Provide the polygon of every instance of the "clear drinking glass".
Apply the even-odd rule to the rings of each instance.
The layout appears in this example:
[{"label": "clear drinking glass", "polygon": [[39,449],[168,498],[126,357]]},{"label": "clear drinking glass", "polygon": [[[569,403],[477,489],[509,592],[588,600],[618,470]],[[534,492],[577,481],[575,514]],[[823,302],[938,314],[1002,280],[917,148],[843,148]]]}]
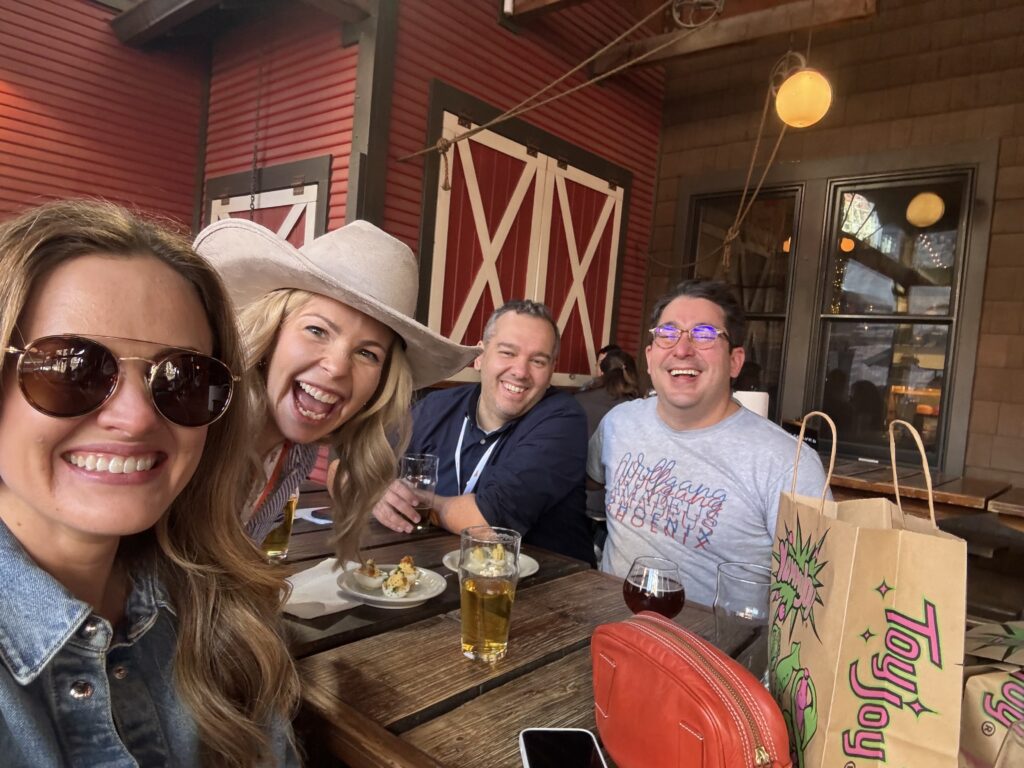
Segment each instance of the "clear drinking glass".
[{"label": "clear drinking glass", "polygon": [[767,631],[768,627],[768,596],[771,579],[770,569],[764,566],[740,562],[725,562],[718,565],[717,574],[717,585],[713,608],[715,618],[716,638],[721,645],[726,638],[739,633],[751,633],[756,641],[749,645],[753,652],[741,655],[740,660],[757,678],[767,683],[768,657]]},{"label": "clear drinking glass", "polygon": [[1024,764],[1024,720],[1017,720],[1010,727],[1004,739],[994,764],[992,768],[1021,768]]},{"label": "clear drinking glass", "polygon": [[459,571],[461,610],[461,641],[463,654],[471,659],[493,662],[503,658],[507,652],[511,610],[519,573],[520,534],[514,530],[487,526],[474,526],[462,530],[461,537]]},{"label": "clear drinking glass", "polygon": [[429,519],[430,511],[433,505],[438,473],[438,457],[433,454],[406,454],[400,460],[399,478],[416,494],[418,501],[415,508],[420,517],[420,522],[409,521],[414,525],[415,530],[425,530],[429,525]]},{"label": "clear drinking glass", "polygon": [[678,567],[674,562],[663,558],[651,556],[641,556],[634,560],[623,583],[623,597],[630,610],[635,613],[647,610],[656,612],[673,619],[683,608],[685,601],[685,591]]},{"label": "clear drinking glass", "polygon": [[280,561],[285,559],[288,553],[294,516],[299,498],[299,493],[297,489],[285,504],[283,512],[283,520],[273,529],[267,535],[263,541],[261,547],[267,558],[273,561]]}]

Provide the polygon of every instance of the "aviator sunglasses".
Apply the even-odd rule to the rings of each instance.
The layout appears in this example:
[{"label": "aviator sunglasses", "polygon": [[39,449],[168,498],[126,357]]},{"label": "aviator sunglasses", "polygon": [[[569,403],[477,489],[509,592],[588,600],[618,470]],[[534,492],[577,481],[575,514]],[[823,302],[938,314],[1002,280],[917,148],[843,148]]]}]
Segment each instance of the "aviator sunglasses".
[{"label": "aviator sunglasses", "polygon": [[[168,421],[183,427],[199,427],[212,424],[226,412],[237,380],[225,363],[213,357],[189,350],[174,350],[156,359],[133,356],[119,357],[97,340],[75,335],[53,335],[34,340],[23,349],[8,346],[5,353],[18,355],[17,370],[19,386],[29,404],[38,411],[51,417],[72,418],[87,415],[102,406],[114,393],[123,374],[122,361],[135,360],[150,364],[145,379],[154,408]],[[103,339],[116,339],[120,337],[96,336]],[[136,342],[141,340],[121,339]]]}]

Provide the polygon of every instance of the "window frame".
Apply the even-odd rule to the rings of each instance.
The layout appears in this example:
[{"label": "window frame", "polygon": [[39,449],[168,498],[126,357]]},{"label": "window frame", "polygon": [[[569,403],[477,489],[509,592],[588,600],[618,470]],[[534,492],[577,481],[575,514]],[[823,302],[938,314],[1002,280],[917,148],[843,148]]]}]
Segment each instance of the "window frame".
[{"label": "window frame", "polygon": [[[857,180],[865,184],[873,180],[969,169],[974,176],[965,207],[965,244],[955,288],[956,318],[951,327],[948,391],[949,416],[936,467],[947,475],[962,475],[964,467],[995,189],[999,144],[995,139],[941,147],[924,147],[813,161],[779,164],[768,173],[761,189],[773,192],[798,186],[786,313],[786,329],[783,347],[782,376],[779,384],[780,420],[798,419],[816,405],[823,350],[822,298],[830,254],[826,252],[824,238],[831,225],[832,188]],[[673,283],[694,273],[692,248],[694,219],[698,198],[741,192],[747,171],[738,169],[678,178],[673,247]]]}]

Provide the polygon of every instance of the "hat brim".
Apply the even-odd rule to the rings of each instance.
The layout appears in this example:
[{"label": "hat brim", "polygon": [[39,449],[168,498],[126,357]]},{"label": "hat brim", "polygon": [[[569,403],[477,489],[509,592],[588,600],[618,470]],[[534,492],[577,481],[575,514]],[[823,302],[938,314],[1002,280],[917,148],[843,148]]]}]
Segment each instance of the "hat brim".
[{"label": "hat brim", "polygon": [[393,308],[347,286],[312,262],[298,248],[264,227],[243,219],[226,219],[207,227],[196,238],[194,247],[219,273],[236,308],[242,308],[263,295],[279,289],[297,289],[325,296],[366,314],[390,328],[404,341],[406,355],[411,368],[414,388],[426,387],[449,378],[469,365],[480,352],[479,347],[470,347],[455,343]]}]

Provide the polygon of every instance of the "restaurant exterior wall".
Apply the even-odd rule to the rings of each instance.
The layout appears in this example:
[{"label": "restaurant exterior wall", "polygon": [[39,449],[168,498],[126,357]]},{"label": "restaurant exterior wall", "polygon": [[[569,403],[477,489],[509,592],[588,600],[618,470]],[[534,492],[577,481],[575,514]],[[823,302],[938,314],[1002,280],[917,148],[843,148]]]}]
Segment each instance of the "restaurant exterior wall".
[{"label": "restaurant exterior wall", "polygon": [[[511,108],[576,65],[636,21],[616,0],[598,0],[546,15],[516,29],[498,23],[497,3],[445,0],[402,0],[399,8],[384,227],[416,249],[431,247],[419,242],[424,193],[424,159],[400,160],[437,139],[426,134],[431,83],[435,79],[501,110]],[[633,180],[617,309],[616,340],[629,350],[639,348],[643,291],[651,227],[661,113],[662,80],[660,70],[652,67],[583,91],[524,115],[521,119],[633,173]],[[562,87],[577,85],[584,78],[577,74]],[[439,162],[435,154],[427,162]]]},{"label": "restaurant exterior wall", "polygon": [[[998,165],[982,307],[967,440],[966,474],[1024,484],[1024,2],[1013,0],[878,0],[875,18],[814,33],[812,62],[829,76],[836,96],[830,112],[818,126],[788,133],[780,147],[779,163],[795,163],[889,151],[935,149],[970,141],[989,140],[998,143]],[[665,290],[672,274],[680,178],[747,168],[757,130],[769,70],[788,45],[784,38],[677,59],[667,67],[665,115],[647,302]]]},{"label": "restaurant exterior wall", "polygon": [[343,48],[340,22],[306,4],[282,4],[275,12],[232,28],[216,39],[213,46],[205,173],[206,180],[252,170],[254,141],[259,145],[257,164],[262,168],[328,155],[332,156],[327,229],[333,229],[345,224],[358,49],[357,43]]},{"label": "restaurant exterior wall", "polygon": [[166,50],[137,50],[119,44],[109,24],[116,11],[87,2],[70,3],[63,0],[26,0],[0,3],[0,218],[49,199],[90,196],[136,206],[190,224],[193,207],[206,60],[200,49],[179,46]]}]

